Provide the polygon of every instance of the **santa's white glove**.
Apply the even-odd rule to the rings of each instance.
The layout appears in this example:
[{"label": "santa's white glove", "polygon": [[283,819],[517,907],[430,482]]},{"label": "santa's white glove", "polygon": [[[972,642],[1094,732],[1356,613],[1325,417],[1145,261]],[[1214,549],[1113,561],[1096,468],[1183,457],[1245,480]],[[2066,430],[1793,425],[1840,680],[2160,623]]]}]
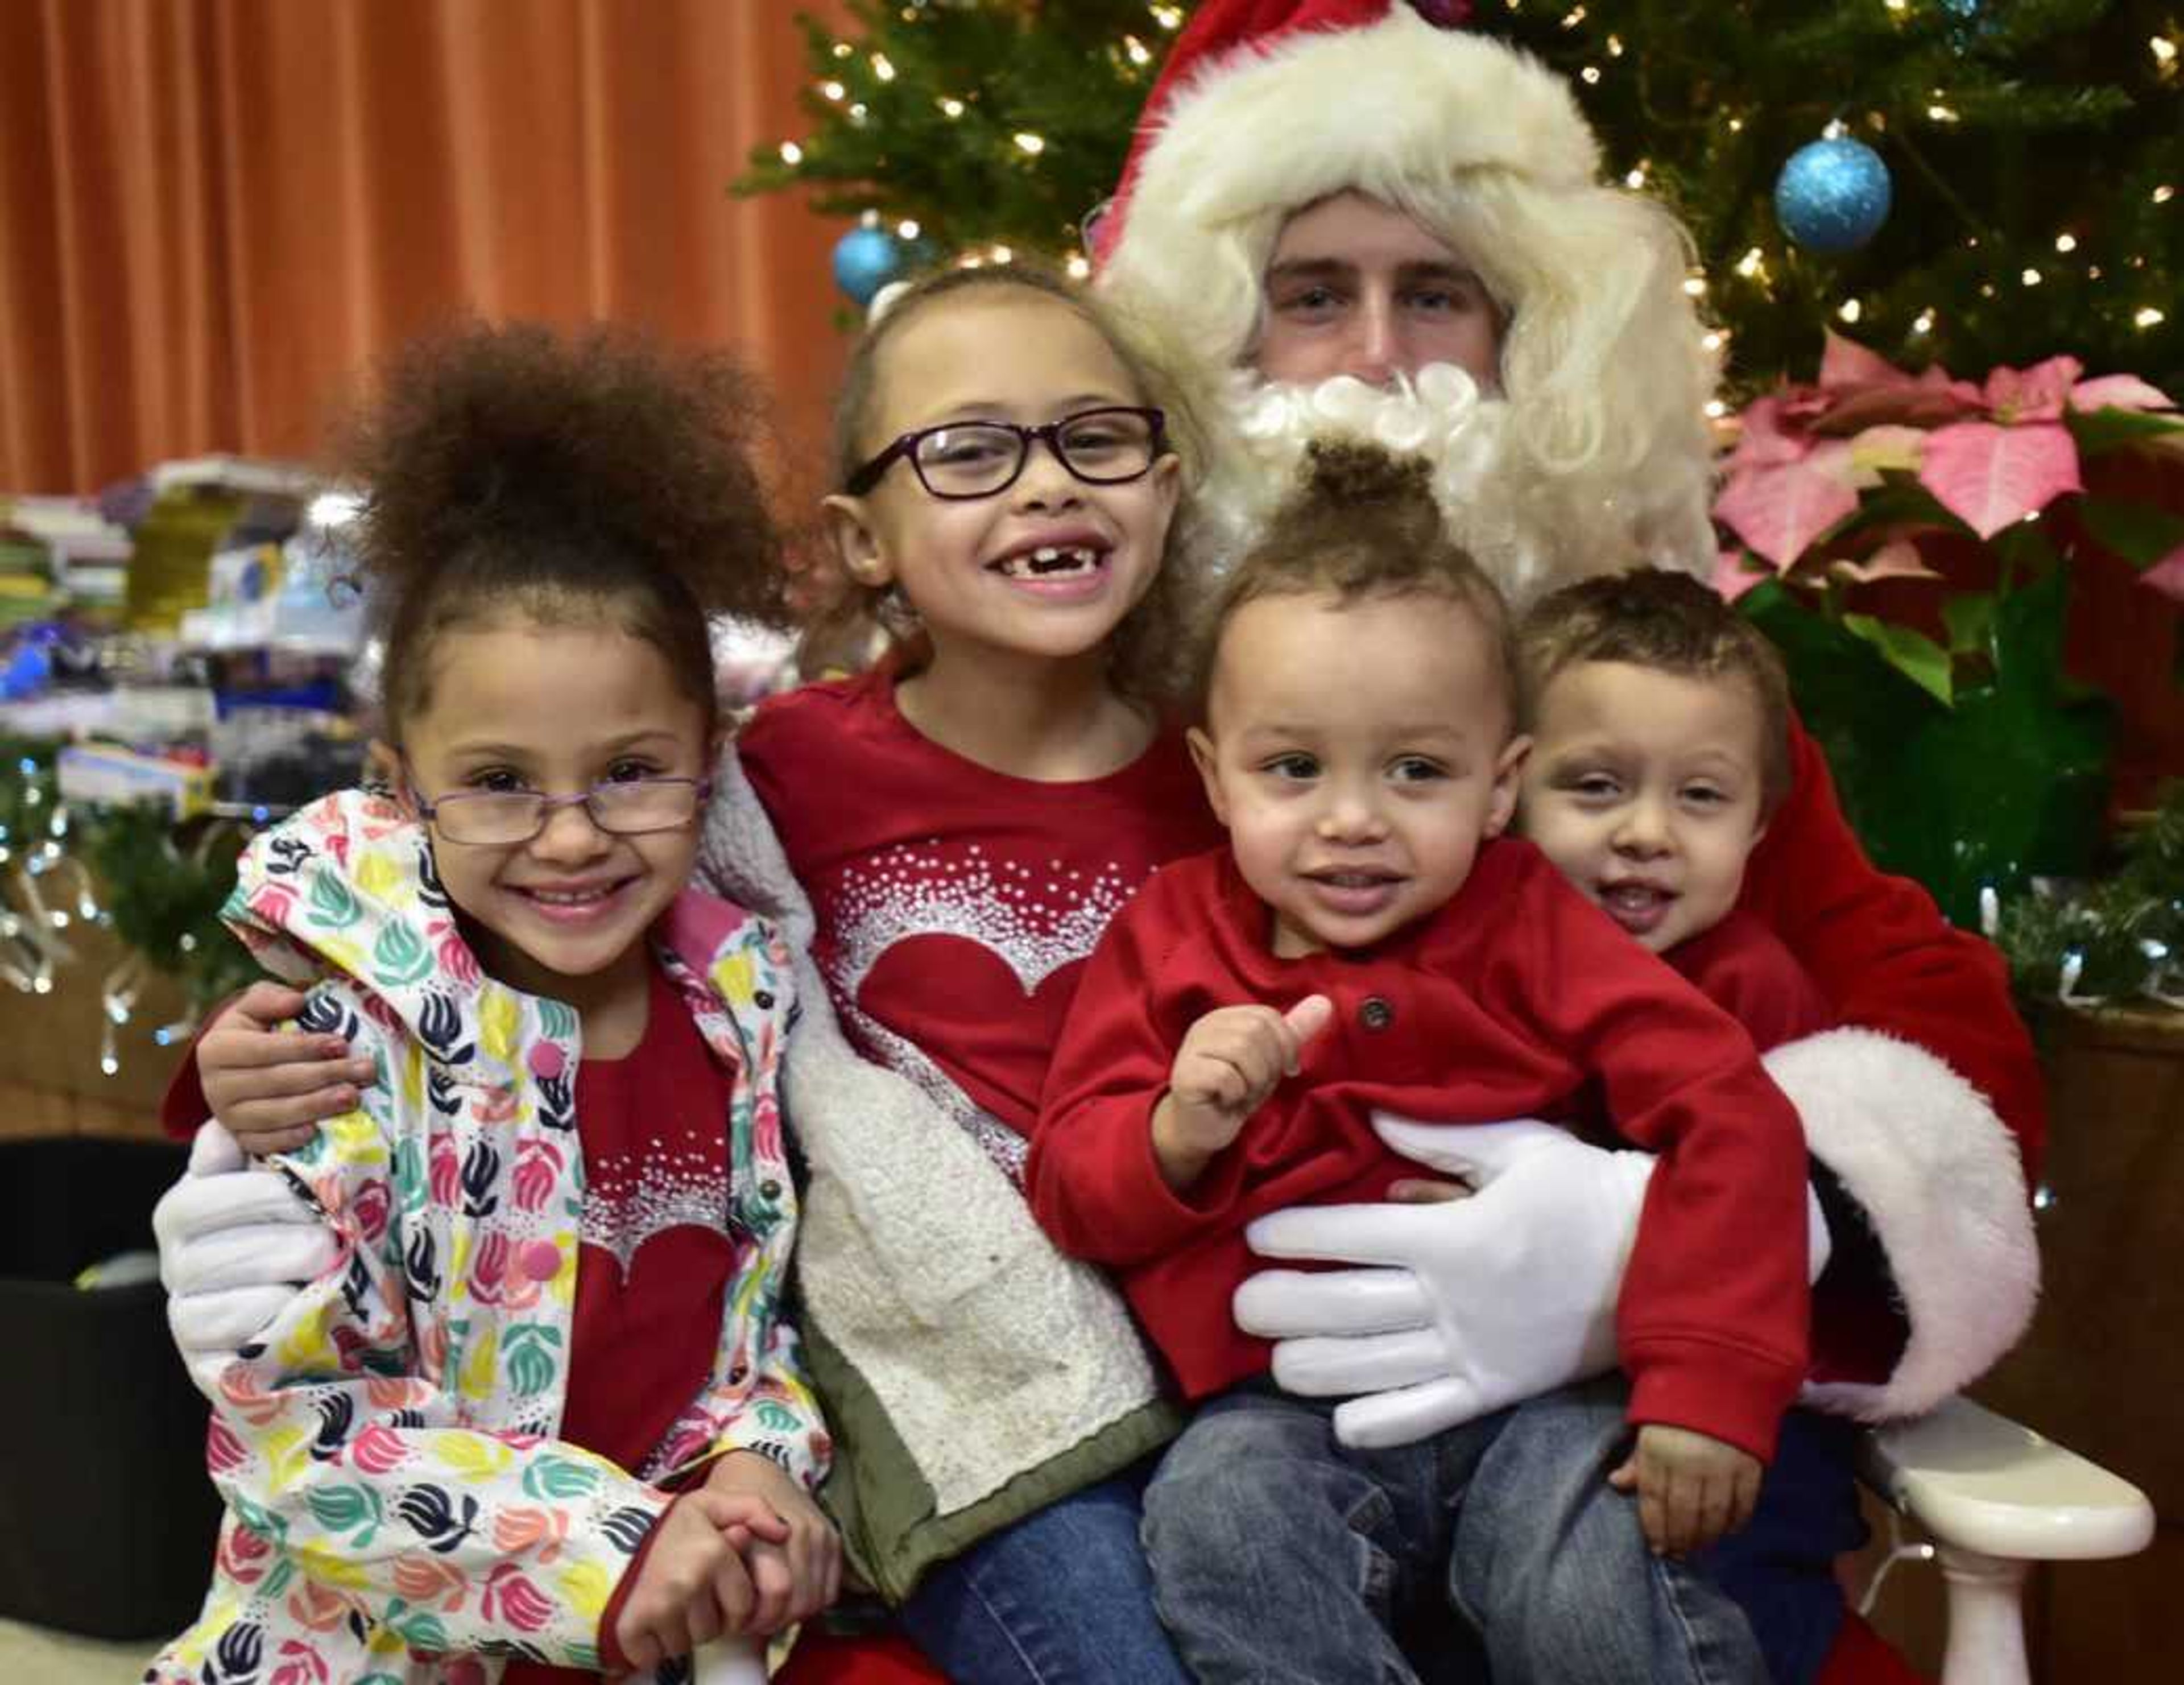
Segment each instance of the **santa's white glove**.
[{"label": "santa's white glove", "polygon": [[[1246,1237],[1260,1254],[1377,1266],[1325,1272],[1263,1271],[1245,1281],[1235,1296],[1234,1316],[1246,1331],[1276,1339],[1273,1372],[1284,1388],[1305,1396],[1352,1396],[1334,1413],[1338,1439],[1362,1448],[1404,1444],[1616,1365],[1613,1314],[1655,1159],[1650,1153],[1590,1147],[1560,1129],[1530,1120],[1476,1126],[1430,1125],[1376,1113],[1373,1128],[1393,1149],[1473,1186],[1473,1197],[1442,1203],[1306,1208],[1274,1214],[1251,1224]],[[1826,1230],[1808,1193],[1814,1275],[1826,1261]]]},{"label": "santa's white glove", "polygon": [[199,1129],[184,1176],[161,1197],[153,1214],[170,1330],[182,1356],[193,1366],[203,1361],[225,1359],[268,1328],[299,1288],[334,1264],[340,1249],[333,1233],[276,1171],[251,1168],[231,1134],[214,1119]]}]

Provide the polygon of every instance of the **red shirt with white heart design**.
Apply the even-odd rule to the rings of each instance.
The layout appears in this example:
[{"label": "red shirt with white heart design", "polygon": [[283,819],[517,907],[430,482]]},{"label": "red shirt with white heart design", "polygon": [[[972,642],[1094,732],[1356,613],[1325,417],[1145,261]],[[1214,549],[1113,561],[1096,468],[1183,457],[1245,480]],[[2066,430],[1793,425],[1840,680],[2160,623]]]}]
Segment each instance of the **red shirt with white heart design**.
[{"label": "red shirt with white heart design", "polygon": [[[982,767],[924,738],[899,711],[892,672],[883,670],[769,697],[737,739],[738,754],[816,911],[815,957],[848,1032],[869,1057],[910,1077],[967,1124],[1013,1173],[1035,1119],[1045,1071],[1085,960],[1110,919],[1161,863],[1215,845],[1222,839],[1178,730],[1163,732],[1136,762],[1102,778],[1059,783],[1028,780]],[[980,1123],[982,1114],[1006,1126],[1006,1140]]]}]

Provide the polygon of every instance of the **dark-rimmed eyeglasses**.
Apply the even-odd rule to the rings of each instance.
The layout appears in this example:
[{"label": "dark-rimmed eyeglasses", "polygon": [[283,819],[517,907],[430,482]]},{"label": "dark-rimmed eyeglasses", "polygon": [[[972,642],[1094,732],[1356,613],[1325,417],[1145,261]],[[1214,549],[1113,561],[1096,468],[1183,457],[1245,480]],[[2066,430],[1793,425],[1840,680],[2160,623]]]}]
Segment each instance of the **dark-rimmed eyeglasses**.
[{"label": "dark-rimmed eyeglasses", "polygon": [[1069,474],[1083,483],[1099,485],[1123,484],[1143,477],[1166,449],[1164,411],[1153,407],[1109,406],[1079,412],[1050,423],[1030,427],[987,421],[949,423],[903,433],[849,477],[844,489],[854,496],[869,492],[898,459],[907,459],[924,490],[938,499],[961,500],[993,496],[1012,486],[1025,471],[1034,443],[1044,443]]},{"label": "dark-rimmed eyeglasses", "polygon": [[710,778],[649,777],[602,782],[579,794],[559,796],[524,790],[482,790],[454,792],[428,801],[411,784],[411,797],[418,813],[445,841],[464,845],[509,846],[528,843],[542,834],[556,811],[582,805],[594,827],[611,835],[632,836],[683,829],[697,819],[713,790]]}]

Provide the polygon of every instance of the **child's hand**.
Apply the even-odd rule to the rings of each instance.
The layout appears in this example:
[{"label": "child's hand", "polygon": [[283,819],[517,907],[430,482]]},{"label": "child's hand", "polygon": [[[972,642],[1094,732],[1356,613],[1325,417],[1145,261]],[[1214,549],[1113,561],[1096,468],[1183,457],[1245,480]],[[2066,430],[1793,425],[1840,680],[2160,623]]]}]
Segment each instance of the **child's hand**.
[{"label": "child's hand", "polygon": [[209,1026],[195,1049],[198,1074],[210,1113],[223,1124],[246,1152],[257,1155],[301,1147],[309,1141],[318,1123],[352,1110],[359,1102],[358,1087],[372,1080],[376,1069],[369,1059],[353,1059],[343,1040],[273,1027],[302,1012],[306,1001],[303,993],[263,980],[252,985]]},{"label": "child's hand", "polygon": [[1694,1431],[1658,1424],[1641,1426],[1631,1457],[1608,1477],[1617,1490],[1638,1492],[1641,1526],[1655,1554],[1680,1555],[1702,1548],[1743,1526],[1752,1517],[1760,1486],[1762,1466],[1758,1459],[1740,1448]]},{"label": "child's hand", "polygon": [[616,1621],[615,1639],[634,1669],[649,1671],[666,1658],[681,1656],[723,1634],[748,1632],[757,1598],[742,1554],[755,1538],[779,1544],[788,1539],[788,1527],[762,1499],[702,1488],[682,1495],[662,1520]]},{"label": "child's hand", "polygon": [[783,1543],[754,1535],[742,1554],[757,1599],[744,1631],[764,1636],[806,1619],[832,1604],[838,1593],[841,1560],[839,1540],[831,1523],[800,1484],[771,1459],[755,1452],[733,1452],[714,1461],[704,1489],[732,1497],[755,1498],[765,1504],[788,1530]]},{"label": "child's hand", "polygon": [[1298,1002],[1285,1013],[1259,1005],[1219,1008],[1200,1018],[1189,1029],[1172,1067],[1169,1089],[1155,1110],[1151,1125],[1156,1156],[1170,1186],[1179,1190],[1195,1181],[1210,1159],[1234,1141],[1250,1117],[1285,1076],[1296,1073],[1303,1046],[1329,1024],[1334,1007],[1327,996],[1314,994]]}]

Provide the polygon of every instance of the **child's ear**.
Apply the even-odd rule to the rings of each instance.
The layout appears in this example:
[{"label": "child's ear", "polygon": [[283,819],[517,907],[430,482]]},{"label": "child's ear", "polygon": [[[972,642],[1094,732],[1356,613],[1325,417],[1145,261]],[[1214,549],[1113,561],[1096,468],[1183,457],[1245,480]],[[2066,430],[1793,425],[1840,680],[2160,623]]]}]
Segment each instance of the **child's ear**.
[{"label": "child's ear", "polygon": [[369,744],[365,770],[367,781],[383,787],[405,814],[414,813],[413,795],[403,767],[399,750],[382,739],[375,739]]},{"label": "child's ear", "polygon": [[1186,741],[1194,763],[1201,777],[1209,805],[1217,821],[1226,827],[1229,821],[1217,773],[1217,758],[1216,748],[1207,732],[1194,726],[1187,732]]},{"label": "child's ear", "polygon": [[1485,833],[1489,838],[1501,835],[1514,817],[1523,766],[1532,747],[1532,738],[1521,734],[1505,746],[1496,763],[1492,795]]},{"label": "child's ear", "polygon": [[1154,488],[1160,499],[1164,524],[1173,521],[1183,491],[1182,464],[1178,455],[1171,450],[1157,459],[1152,469]]},{"label": "child's ear", "polygon": [[892,583],[895,572],[869,516],[864,499],[840,493],[827,495],[822,505],[829,538],[842,564],[852,579],[861,585],[878,589]]}]

